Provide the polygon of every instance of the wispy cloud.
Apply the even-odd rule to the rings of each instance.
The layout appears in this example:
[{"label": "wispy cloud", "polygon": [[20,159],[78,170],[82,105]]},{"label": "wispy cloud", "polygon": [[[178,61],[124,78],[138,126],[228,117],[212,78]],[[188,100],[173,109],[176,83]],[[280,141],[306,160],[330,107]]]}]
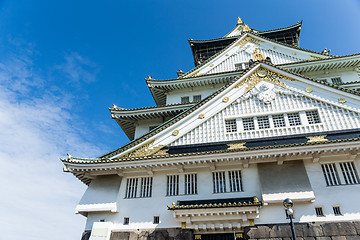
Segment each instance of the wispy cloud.
[{"label": "wispy cloud", "polygon": [[[46,85],[47,84],[41,72],[34,71],[33,52],[29,46],[20,44],[19,51],[12,52],[0,58],[0,160],[1,166],[0,183],[0,224],[1,228],[0,239],[15,240],[25,238],[30,240],[67,239],[79,239],[84,227],[85,219],[81,216],[73,215],[74,208],[86,187],[71,175],[62,173],[62,165],[58,158],[69,151],[75,155],[86,156],[99,155],[100,149],[82,138],[71,110],[71,102],[63,99],[72,98],[65,92],[58,92],[58,87]],[[70,81],[96,81],[96,65],[78,54],[69,54],[64,57],[64,63],[56,66],[57,70],[64,73]]]}]

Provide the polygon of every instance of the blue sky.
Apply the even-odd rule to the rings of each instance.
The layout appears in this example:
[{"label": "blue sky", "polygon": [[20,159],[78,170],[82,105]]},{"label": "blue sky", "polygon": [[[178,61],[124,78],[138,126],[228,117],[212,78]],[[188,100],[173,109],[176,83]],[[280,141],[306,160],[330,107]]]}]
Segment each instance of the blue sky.
[{"label": "blue sky", "polygon": [[178,69],[188,72],[194,65],[187,39],[205,39],[222,37],[234,27],[238,15],[251,27],[264,30],[284,27],[303,20],[300,43],[301,47],[321,52],[326,46],[334,55],[344,55],[360,52],[360,3],[356,0],[332,1],[328,0],[304,1],[203,1],[108,1],[82,1],[0,0],[0,160],[3,172],[0,176],[0,227],[0,239],[14,240],[22,239],[25,234],[29,240],[49,239],[50,234],[53,239],[79,239],[84,227],[85,218],[72,213],[86,187],[69,174],[62,173],[62,165],[58,158],[65,156],[67,152],[80,157],[95,157],[117,148],[128,141],[115,121],[111,119],[108,109],[113,103],[120,107],[129,108],[155,105],[143,78],[149,75],[156,79],[174,78]]}]

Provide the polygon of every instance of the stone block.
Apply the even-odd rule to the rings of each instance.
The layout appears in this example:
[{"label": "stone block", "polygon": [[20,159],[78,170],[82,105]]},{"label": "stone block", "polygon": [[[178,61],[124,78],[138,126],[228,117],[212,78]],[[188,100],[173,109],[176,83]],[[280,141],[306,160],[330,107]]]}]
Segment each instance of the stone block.
[{"label": "stone block", "polygon": [[[301,237],[301,240],[315,240],[315,237]],[[300,238],[297,239],[300,240]]]},{"label": "stone block", "polygon": [[273,225],[271,230],[271,238],[291,238],[292,236],[291,228],[289,224],[285,224],[287,225]]},{"label": "stone block", "polygon": [[317,237],[314,239],[319,240],[331,240],[331,238],[329,237]]},{"label": "stone block", "polygon": [[356,228],[352,222],[334,222],[330,223],[324,223],[322,224],[323,232],[324,236],[337,236],[356,235],[357,233]]},{"label": "stone block", "polygon": [[302,238],[309,237],[319,237],[323,236],[323,231],[321,226],[313,224],[296,224],[295,227],[296,231],[296,235],[299,237],[304,237]]},{"label": "stone block", "polygon": [[349,240],[360,240],[360,235],[353,235],[349,236],[346,236],[346,239]]},{"label": "stone block", "polygon": [[354,221],[353,224],[357,232],[357,234],[360,234],[360,221]]},{"label": "stone block", "polygon": [[245,235],[247,235],[247,237],[245,238],[250,239],[254,238],[259,239],[266,239],[270,238],[270,228],[268,226],[264,226],[260,225],[260,226],[253,227],[249,227],[249,228],[245,230]]},{"label": "stone block", "polygon": [[112,232],[110,236],[110,240],[129,240],[130,238],[130,233],[128,232]]},{"label": "stone block", "polygon": [[345,236],[334,236],[330,238],[333,240],[347,240]]}]

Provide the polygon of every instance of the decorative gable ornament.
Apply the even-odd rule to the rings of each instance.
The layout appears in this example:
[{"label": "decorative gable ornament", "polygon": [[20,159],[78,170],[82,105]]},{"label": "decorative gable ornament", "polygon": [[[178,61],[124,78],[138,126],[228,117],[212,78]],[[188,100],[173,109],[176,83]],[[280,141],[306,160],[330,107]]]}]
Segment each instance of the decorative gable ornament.
[{"label": "decorative gable ornament", "polygon": [[261,61],[265,60],[265,58],[263,54],[262,54],[258,48],[256,48],[253,54],[253,60],[256,61]]}]

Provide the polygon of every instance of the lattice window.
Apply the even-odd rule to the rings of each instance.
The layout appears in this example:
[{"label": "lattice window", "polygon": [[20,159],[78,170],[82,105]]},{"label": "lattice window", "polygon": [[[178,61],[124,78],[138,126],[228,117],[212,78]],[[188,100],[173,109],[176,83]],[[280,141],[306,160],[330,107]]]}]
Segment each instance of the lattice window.
[{"label": "lattice window", "polygon": [[244,131],[252,130],[256,130],[255,129],[254,119],[252,118],[243,118],[242,121],[243,123],[243,127]]},{"label": "lattice window", "polygon": [[222,193],[226,192],[226,184],[225,175],[225,171],[221,171],[223,172],[213,172],[213,192],[216,193]]},{"label": "lattice window", "polygon": [[186,174],[184,175],[185,179],[185,193],[186,195],[197,194],[197,174]]},{"label": "lattice window", "polygon": [[316,216],[319,217],[324,217],[323,208],[321,207],[315,207]]},{"label": "lattice window", "polygon": [[307,111],[305,112],[307,117],[308,123],[311,124],[316,124],[321,122],[320,119],[320,117],[317,110],[313,110],[315,111]]},{"label": "lattice window", "polygon": [[272,117],[274,126],[275,128],[284,127],[286,126],[285,121],[284,115],[273,115]]},{"label": "lattice window", "polygon": [[186,97],[181,97],[181,102],[182,104],[189,103],[190,102],[189,97],[190,96],[184,96]]},{"label": "lattice window", "polygon": [[170,196],[179,195],[179,175],[171,175],[167,176],[167,196]]},{"label": "lattice window", "polygon": [[338,216],[342,215],[341,211],[340,206],[333,206],[333,209],[334,215]]},{"label": "lattice window", "polygon": [[152,193],[152,182],[153,178],[151,177],[142,177],[141,179],[140,196],[141,197],[151,197]]},{"label": "lattice window", "polygon": [[265,117],[257,117],[257,121],[259,129],[265,129],[270,128],[270,124],[269,117],[267,116],[263,116]]},{"label": "lattice window", "polygon": [[127,181],[126,191],[125,198],[136,198],[137,196],[137,192],[138,178],[128,178]]},{"label": "lattice window", "polygon": [[331,186],[340,185],[340,181],[336,167],[334,163],[330,164],[323,164],[321,165],[325,179],[327,186]]},{"label": "lattice window", "polygon": [[201,100],[201,95],[197,95],[193,96],[193,102],[200,102]]},{"label": "lattice window", "polygon": [[331,79],[332,83],[336,85],[342,84],[342,80],[341,77],[334,77],[332,78]]},{"label": "lattice window", "polygon": [[294,126],[301,125],[301,123],[300,114],[298,113],[289,113],[291,114],[287,114],[287,115],[289,122],[290,126]]},{"label": "lattice window", "polygon": [[342,162],[344,163],[339,163],[340,168],[343,175],[343,176],[345,183],[343,184],[359,184],[359,179],[353,162]]},{"label": "lattice window", "polygon": [[225,122],[226,132],[237,132],[237,128],[236,121],[235,119],[231,120],[225,120]]},{"label": "lattice window", "polygon": [[235,65],[235,69],[238,70],[243,70],[248,68],[249,67],[249,63],[247,62],[243,62],[245,63],[236,63]]},{"label": "lattice window", "polygon": [[229,178],[230,192],[238,192],[243,191],[242,183],[241,172],[242,171],[239,170],[235,171],[229,171],[228,174]]}]

